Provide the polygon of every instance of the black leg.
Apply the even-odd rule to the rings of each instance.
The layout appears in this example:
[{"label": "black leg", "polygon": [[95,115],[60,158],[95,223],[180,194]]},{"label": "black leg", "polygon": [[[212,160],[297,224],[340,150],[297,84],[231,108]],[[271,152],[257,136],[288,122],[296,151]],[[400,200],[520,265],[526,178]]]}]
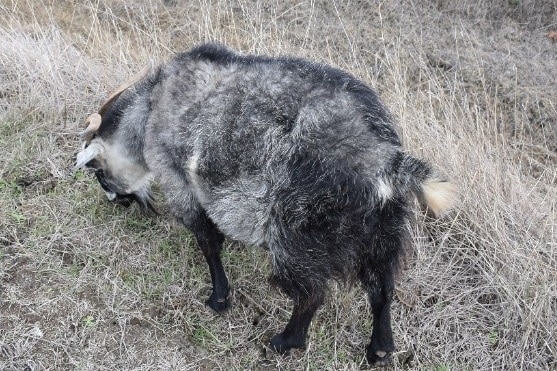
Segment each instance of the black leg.
[{"label": "black leg", "polygon": [[367,253],[362,257],[359,277],[368,295],[373,316],[373,326],[370,344],[366,348],[366,357],[371,366],[385,366],[390,364],[391,359],[390,355],[395,349],[391,324],[391,315],[390,310],[394,289],[394,276],[399,264],[399,260],[404,251],[404,247],[408,242],[410,238],[406,229],[400,227],[406,225],[408,214],[406,207],[406,199],[395,199],[388,202],[379,209],[375,210],[376,214],[369,219],[370,247]]},{"label": "black leg", "polygon": [[323,294],[319,294],[314,296],[299,298],[295,303],[292,315],[288,323],[283,331],[272,338],[270,342],[270,347],[277,352],[281,354],[286,354],[291,348],[304,348],[308,330],[308,329],[312,319],[316,311],[323,303]]},{"label": "black leg", "polygon": [[390,362],[390,353],[395,350],[391,326],[390,306],[392,299],[394,284],[393,274],[389,271],[381,274],[373,279],[367,280],[364,284],[368,292],[371,307],[373,316],[373,328],[370,343],[366,349],[366,357],[371,366],[387,366]]},{"label": "black leg", "polygon": [[211,220],[206,216],[204,212],[200,212],[194,223],[185,224],[192,232],[196,238],[198,244],[203,253],[209,267],[213,288],[212,293],[207,301],[207,305],[216,312],[222,312],[230,307],[229,294],[230,294],[229,283],[220,258],[220,253],[224,239],[223,235],[217,228]]}]

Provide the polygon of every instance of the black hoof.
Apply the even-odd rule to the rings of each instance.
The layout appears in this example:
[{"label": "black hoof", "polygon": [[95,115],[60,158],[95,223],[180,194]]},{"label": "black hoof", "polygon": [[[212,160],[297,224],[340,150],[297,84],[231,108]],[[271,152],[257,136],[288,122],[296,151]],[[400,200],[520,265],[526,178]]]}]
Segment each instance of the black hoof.
[{"label": "black hoof", "polygon": [[289,338],[285,337],[282,333],[276,335],[271,339],[269,344],[270,348],[280,354],[284,355],[289,354],[289,351],[294,348],[305,348],[305,341],[293,338]]},{"label": "black hoof", "polygon": [[218,313],[222,313],[229,309],[231,306],[230,298],[229,297],[223,298],[217,298],[213,293],[206,302],[206,306],[207,305],[214,311]]},{"label": "black hoof", "polygon": [[373,352],[367,348],[366,353],[366,358],[371,367],[383,367],[391,365],[392,361],[390,353],[383,351],[377,351]]}]

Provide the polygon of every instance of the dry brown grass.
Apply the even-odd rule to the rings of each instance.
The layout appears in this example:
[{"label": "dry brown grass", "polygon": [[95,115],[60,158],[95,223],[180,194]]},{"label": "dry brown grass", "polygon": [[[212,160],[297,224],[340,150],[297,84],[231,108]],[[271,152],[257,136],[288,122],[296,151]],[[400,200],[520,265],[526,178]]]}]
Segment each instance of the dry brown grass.
[{"label": "dry brown grass", "polygon": [[223,257],[235,291],[233,310],[217,317],[203,306],[210,287],[208,271],[189,234],[165,217],[145,217],[135,208],[121,209],[107,203],[95,181],[86,174],[70,172],[82,121],[110,91],[149,60],[161,61],[202,41],[218,40],[245,52],[298,55],[344,68],[376,87],[400,123],[401,134],[408,150],[433,162],[460,187],[460,199],[454,213],[434,222],[416,213],[415,246],[400,277],[393,312],[395,340],[398,347],[393,368],[434,370],[497,369],[553,369],[557,367],[557,109],[557,46],[546,35],[557,28],[557,7],[550,1],[533,0],[404,2],[400,1],[280,1],[216,0],[57,1],[1,0],[0,11],[0,370],[294,369],[364,369],[363,350],[370,333],[369,308],[361,291],[334,286],[329,299],[312,324],[307,351],[280,358],[262,346],[269,334],[280,329],[288,319],[290,303],[265,283],[269,269],[265,252],[230,243]]}]

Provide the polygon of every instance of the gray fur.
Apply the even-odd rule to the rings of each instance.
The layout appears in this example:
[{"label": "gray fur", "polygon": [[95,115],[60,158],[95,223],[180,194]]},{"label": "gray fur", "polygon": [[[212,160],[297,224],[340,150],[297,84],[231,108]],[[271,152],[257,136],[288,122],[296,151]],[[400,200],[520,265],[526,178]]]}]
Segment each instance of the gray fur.
[{"label": "gray fur", "polygon": [[[288,189],[287,163],[299,149],[312,151],[315,158],[324,161],[349,163],[370,178],[376,177],[387,161],[398,149],[398,145],[386,142],[369,130],[369,123],[353,98],[348,86],[336,86],[326,81],[307,81],[306,73],[326,76],[327,71],[317,65],[300,65],[308,71],[282,69],[280,59],[258,64],[214,64],[202,59],[198,60],[189,55],[182,55],[161,69],[159,77],[161,83],[153,89],[151,114],[147,124],[145,158],[165,192],[179,206],[176,210],[180,216],[192,205],[183,205],[183,200],[196,199],[226,235],[248,244],[264,244],[266,235],[270,233],[266,224],[277,193]],[[187,162],[198,153],[196,173],[189,172]],[[378,125],[389,124],[387,115],[380,111]],[[276,122],[283,117],[291,122]]]}]

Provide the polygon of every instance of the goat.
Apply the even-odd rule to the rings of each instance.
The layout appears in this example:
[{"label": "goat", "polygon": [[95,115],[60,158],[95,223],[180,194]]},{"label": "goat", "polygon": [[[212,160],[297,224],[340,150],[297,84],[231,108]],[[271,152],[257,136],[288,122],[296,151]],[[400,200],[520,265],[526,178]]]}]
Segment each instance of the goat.
[{"label": "goat", "polygon": [[152,208],[151,181],[158,183],[174,216],[192,232],[208,264],[212,282],[212,292],[206,304],[218,313],[230,307],[230,287],[220,259],[220,253],[225,236],[248,245],[261,246],[269,250],[272,268],[271,282],[278,285],[293,301],[295,307],[285,329],[270,339],[270,347],[281,354],[304,346],[311,319],[324,300],[329,282],[359,280],[368,294],[373,318],[371,340],[366,349],[366,358],[371,365],[387,365],[394,349],[390,313],[395,274],[409,238],[407,225],[414,196],[437,215],[447,209],[453,200],[453,185],[436,177],[429,164],[404,152],[388,112],[372,89],[349,74],[329,66],[289,57],[273,57],[238,54],[220,45],[204,44],[176,56],[169,62],[140,75],[120,88],[99,110],[87,119],[88,127],[82,134],[86,146],[77,156],[76,168],[92,168],[110,201],[128,204],[135,199],[143,208]]}]

